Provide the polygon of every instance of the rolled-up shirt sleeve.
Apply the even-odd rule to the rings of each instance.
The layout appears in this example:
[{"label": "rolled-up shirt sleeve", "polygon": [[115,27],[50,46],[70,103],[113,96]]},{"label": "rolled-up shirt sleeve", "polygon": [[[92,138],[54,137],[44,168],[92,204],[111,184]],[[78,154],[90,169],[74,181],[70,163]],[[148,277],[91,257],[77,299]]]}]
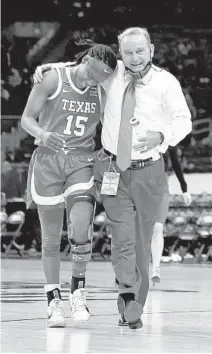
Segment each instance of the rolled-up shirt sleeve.
[{"label": "rolled-up shirt sleeve", "polygon": [[175,146],[190,133],[192,129],[191,114],[189,109],[181,87],[179,81],[172,75],[170,82],[166,88],[165,92],[163,94],[163,108],[164,112],[168,118],[169,122],[168,126],[161,131],[164,136],[164,141],[160,146],[166,145]]}]

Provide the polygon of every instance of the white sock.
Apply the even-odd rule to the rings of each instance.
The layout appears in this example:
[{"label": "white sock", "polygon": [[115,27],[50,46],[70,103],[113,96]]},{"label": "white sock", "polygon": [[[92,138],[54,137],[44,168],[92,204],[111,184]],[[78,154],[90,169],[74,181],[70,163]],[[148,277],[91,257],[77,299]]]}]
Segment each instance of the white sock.
[{"label": "white sock", "polygon": [[61,285],[59,284],[46,284],[44,287],[44,289],[45,293],[46,293],[55,289],[55,288],[59,288],[57,289],[61,290]]}]

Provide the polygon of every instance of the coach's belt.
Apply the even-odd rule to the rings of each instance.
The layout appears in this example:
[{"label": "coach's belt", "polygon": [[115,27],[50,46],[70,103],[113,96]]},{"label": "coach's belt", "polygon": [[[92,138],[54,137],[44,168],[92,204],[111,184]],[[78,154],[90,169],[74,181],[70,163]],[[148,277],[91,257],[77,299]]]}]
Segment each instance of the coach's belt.
[{"label": "coach's belt", "polygon": [[[146,159],[140,160],[131,160],[131,164],[128,169],[138,169],[146,167],[152,165],[156,160],[151,157]],[[112,156],[112,160],[115,161],[116,161],[117,156],[109,152],[108,150],[104,149],[103,148],[104,153],[108,156]]]}]

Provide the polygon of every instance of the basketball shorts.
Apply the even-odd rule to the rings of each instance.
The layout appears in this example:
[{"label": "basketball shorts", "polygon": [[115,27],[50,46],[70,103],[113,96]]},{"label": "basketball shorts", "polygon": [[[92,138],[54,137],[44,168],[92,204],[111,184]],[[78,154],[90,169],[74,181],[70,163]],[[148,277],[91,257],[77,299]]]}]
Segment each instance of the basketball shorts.
[{"label": "basketball shorts", "polygon": [[74,194],[76,195],[88,193],[95,196],[95,192],[93,170],[93,164],[95,160],[97,152],[70,152],[66,154],[61,150],[58,154],[45,147],[38,147],[34,152],[30,162],[28,174],[27,189],[27,207],[29,208],[33,202],[38,205],[48,209],[55,206],[64,207],[65,198],[70,195]]}]

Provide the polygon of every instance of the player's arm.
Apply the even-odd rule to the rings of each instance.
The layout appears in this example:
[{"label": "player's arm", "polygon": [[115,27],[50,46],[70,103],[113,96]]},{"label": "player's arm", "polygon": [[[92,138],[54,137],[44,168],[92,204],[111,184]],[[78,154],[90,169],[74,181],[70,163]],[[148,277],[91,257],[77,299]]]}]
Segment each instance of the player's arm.
[{"label": "player's arm", "polygon": [[38,85],[34,85],[32,89],[30,94],[21,119],[21,124],[24,130],[34,137],[40,139],[44,145],[55,151],[64,146],[64,141],[60,135],[56,133],[50,132],[45,131],[41,128],[37,119],[42,111],[49,97],[56,91],[58,83],[58,76],[56,71],[52,70],[44,75],[43,81]]},{"label": "player's arm", "polygon": [[183,193],[183,197],[185,204],[189,205],[191,202],[191,197],[187,190],[187,184],[185,180],[181,166],[177,152],[177,147],[172,147],[170,146],[168,150],[172,166],[173,169],[176,175],[181,187],[181,189]]},{"label": "player's arm", "polygon": [[73,62],[60,62],[56,63],[49,63],[43,64],[37,67],[33,76],[34,85],[40,83],[43,79],[44,73],[53,69],[62,68],[67,67],[65,66],[70,66],[74,64]]}]

